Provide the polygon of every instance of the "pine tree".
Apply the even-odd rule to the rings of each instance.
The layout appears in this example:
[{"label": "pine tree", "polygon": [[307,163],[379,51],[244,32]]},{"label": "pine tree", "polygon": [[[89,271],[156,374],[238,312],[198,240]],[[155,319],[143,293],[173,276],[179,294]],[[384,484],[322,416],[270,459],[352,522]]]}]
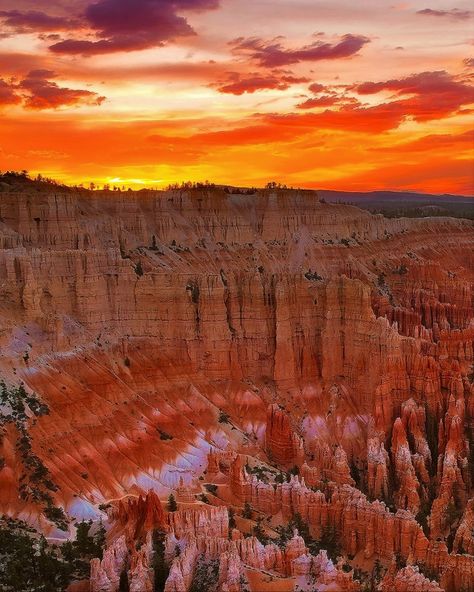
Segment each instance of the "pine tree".
[{"label": "pine tree", "polygon": [[297,529],[299,534],[304,540],[306,544],[311,543],[312,539],[311,535],[310,535],[308,523],[303,521],[302,517],[299,513],[295,513],[290,523],[292,527]]},{"label": "pine tree", "polygon": [[250,504],[247,502],[245,502],[243,511],[242,516],[247,519],[251,519],[252,517],[252,510]]},{"label": "pine tree", "polygon": [[126,569],[123,569],[121,573],[120,572],[119,588],[119,592],[129,592],[130,589],[129,584],[128,577]]},{"label": "pine tree", "polygon": [[160,530],[154,530],[152,539],[153,549],[153,557],[152,564],[154,575],[154,592],[163,592],[165,583],[169,573],[169,568],[166,563],[164,556],[165,550],[165,543],[166,533]]},{"label": "pine tree", "polygon": [[230,530],[236,528],[235,513],[233,509],[231,508],[230,508],[228,513],[229,517],[229,528]]},{"label": "pine tree", "polygon": [[170,494],[168,499],[168,503],[167,505],[168,511],[173,512],[175,512],[178,508],[178,506],[174,496],[172,495],[174,494]]},{"label": "pine tree", "polygon": [[142,276],[144,272],[143,269],[141,262],[142,261],[138,261],[135,267],[135,272],[137,275],[138,276]]},{"label": "pine tree", "polygon": [[253,529],[253,535],[264,545],[268,544],[269,538],[266,534],[263,528],[262,521],[262,519],[258,519],[256,524]]},{"label": "pine tree", "polygon": [[320,540],[320,544],[321,548],[326,550],[329,558],[331,558],[334,562],[341,553],[341,548],[338,537],[336,528],[333,526],[328,524],[323,527],[322,535]]},{"label": "pine tree", "polygon": [[102,520],[100,520],[98,529],[94,537],[95,551],[95,556],[102,559],[103,554],[103,550],[105,546],[106,536],[106,531],[104,526]]}]

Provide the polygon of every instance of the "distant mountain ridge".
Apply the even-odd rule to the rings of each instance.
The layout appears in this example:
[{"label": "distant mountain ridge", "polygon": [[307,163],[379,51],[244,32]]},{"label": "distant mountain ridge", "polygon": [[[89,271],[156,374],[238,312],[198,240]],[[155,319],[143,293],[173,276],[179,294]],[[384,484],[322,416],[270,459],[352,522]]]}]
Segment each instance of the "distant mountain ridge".
[{"label": "distant mountain ridge", "polygon": [[377,201],[381,200],[388,201],[393,201],[414,200],[418,202],[429,203],[435,201],[438,203],[450,203],[460,200],[468,200],[474,204],[474,196],[466,196],[454,194],[427,194],[409,191],[389,191],[379,190],[360,192],[327,190],[322,189],[317,190],[318,194],[329,202],[333,202],[341,199],[354,201],[358,202],[359,200],[370,201]]}]

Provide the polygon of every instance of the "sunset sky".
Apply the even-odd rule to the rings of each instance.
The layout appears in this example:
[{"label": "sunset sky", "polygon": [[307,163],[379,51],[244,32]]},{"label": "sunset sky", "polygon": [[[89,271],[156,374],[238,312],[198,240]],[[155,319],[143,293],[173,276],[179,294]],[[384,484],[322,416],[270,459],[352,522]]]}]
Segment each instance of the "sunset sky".
[{"label": "sunset sky", "polygon": [[272,179],[294,186],[348,190],[411,189],[425,192],[473,194],[474,32],[474,9],[471,1],[446,1],[326,0],[0,0],[0,169],[25,169],[71,183],[90,183],[164,187],[172,181],[203,180],[239,185],[261,185]]}]

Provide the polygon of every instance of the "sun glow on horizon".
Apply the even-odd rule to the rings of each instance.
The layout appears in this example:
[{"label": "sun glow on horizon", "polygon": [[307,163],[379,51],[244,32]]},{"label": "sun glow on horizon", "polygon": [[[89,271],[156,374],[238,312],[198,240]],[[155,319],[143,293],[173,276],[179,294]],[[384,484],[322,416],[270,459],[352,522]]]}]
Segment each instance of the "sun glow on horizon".
[{"label": "sun glow on horizon", "polygon": [[73,7],[61,0],[53,6],[40,0],[30,12],[30,0],[8,0],[0,18],[5,33],[0,42],[0,112],[0,170],[31,170],[67,183],[119,184],[136,188],[210,179],[219,184],[261,186],[272,178],[293,186],[351,190],[392,189],[465,194],[474,194],[472,115],[474,111],[472,39],[473,12],[464,0],[458,3],[457,12],[443,10],[438,17],[419,13],[415,2],[398,5],[372,0],[356,6],[346,0],[319,2],[276,0],[271,6],[246,0],[189,0],[186,10],[169,13],[167,22],[160,20],[160,7],[148,15],[151,4],[139,0],[126,20],[120,0],[94,0],[96,5],[107,7],[100,25],[86,9],[93,0],[78,0]]}]

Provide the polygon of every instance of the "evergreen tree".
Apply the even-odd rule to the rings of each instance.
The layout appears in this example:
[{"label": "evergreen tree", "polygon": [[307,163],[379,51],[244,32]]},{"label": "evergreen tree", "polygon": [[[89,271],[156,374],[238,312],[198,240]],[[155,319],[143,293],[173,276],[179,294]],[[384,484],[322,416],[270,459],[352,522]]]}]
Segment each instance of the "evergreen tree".
[{"label": "evergreen tree", "polygon": [[230,508],[228,512],[229,518],[229,528],[230,530],[236,528],[235,513],[233,509],[234,508]]},{"label": "evergreen tree", "polygon": [[173,512],[175,512],[178,508],[178,507],[177,503],[173,494],[170,494],[168,499],[168,503],[167,505],[168,511]]},{"label": "evergreen tree", "polygon": [[266,534],[263,527],[262,523],[262,519],[258,519],[256,524],[253,529],[253,534],[261,543],[265,545],[269,542],[269,538]]},{"label": "evergreen tree", "polygon": [[105,548],[106,536],[106,531],[104,526],[102,520],[99,520],[99,526],[97,532],[94,537],[95,551],[95,556],[102,559],[103,555],[103,549]]},{"label": "evergreen tree", "polygon": [[243,511],[242,516],[247,519],[251,519],[252,517],[252,510],[250,504],[247,502],[245,502]]},{"label": "evergreen tree", "polygon": [[166,532],[159,530],[154,530],[152,537],[153,555],[152,566],[154,573],[154,592],[163,592],[164,590],[165,583],[169,573],[169,568],[165,560],[165,544]]},{"label": "evergreen tree", "polygon": [[126,568],[125,570],[124,568],[120,574],[119,587],[119,592],[129,592],[130,589],[129,584],[127,572]]},{"label": "evergreen tree", "polygon": [[207,560],[204,555],[199,555],[193,575],[191,586],[189,592],[218,592],[219,574],[219,559]]},{"label": "evergreen tree", "polygon": [[311,535],[310,535],[308,523],[304,521],[299,513],[295,513],[290,523],[292,529],[297,529],[299,534],[304,540],[306,544],[311,543],[312,539]]},{"label": "evergreen tree", "polygon": [[337,557],[341,555],[341,548],[336,528],[333,526],[328,524],[323,527],[322,534],[320,539],[319,544],[321,548],[326,550],[329,558],[334,561],[336,561]]},{"label": "evergreen tree", "polygon": [[40,535],[26,523],[3,516],[0,519],[0,589],[4,592],[35,592],[40,590],[44,592],[55,592],[66,589],[73,575],[74,565],[63,558],[60,549],[55,545],[49,545],[44,536]]},{"label": "evergreen tree", "polygon": [[144,271],[142,266],[141,261],[138,261],[135,267],[135,272],[137,275],[138,277],[143,276]]}]

